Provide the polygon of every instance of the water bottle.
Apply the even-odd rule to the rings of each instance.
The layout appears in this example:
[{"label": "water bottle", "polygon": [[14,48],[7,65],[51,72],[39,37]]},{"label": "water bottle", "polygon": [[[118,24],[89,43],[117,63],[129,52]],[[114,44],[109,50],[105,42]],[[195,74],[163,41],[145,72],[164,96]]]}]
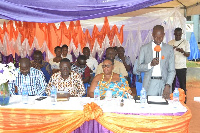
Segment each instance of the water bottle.
[{"label": "water bottle", "polygon": [[175,88],[175,89],[173,93],[173,102],[179,102],[179,93],[178,88]]},{"label": "water bottle", "polygon": [[99,87],[97,86],[94,91],[94,100],[95,102],[99,102],[100,100],[100,94]]},{"label": "water bottle", "polygon": [[26,85],[24,83],[22,86],[22,102],[25,104],[29,103],[28,102],[28,89]]},{"label": "water bottle", "polygon": [[147,100],[146,97],[146,91],[142,86],[142,90],[140,92],[140,102],[142,106],[143,108]]},{"label": "water bottle", "polygon": [[112,92],[109,88],[106,92],[106,100],[110,101],[112,98]]},{"label": "water bottle", "polygon": [[57,90],[55,86],[52,86],[51,91],[51,102],[54,103],[57,101]]}]

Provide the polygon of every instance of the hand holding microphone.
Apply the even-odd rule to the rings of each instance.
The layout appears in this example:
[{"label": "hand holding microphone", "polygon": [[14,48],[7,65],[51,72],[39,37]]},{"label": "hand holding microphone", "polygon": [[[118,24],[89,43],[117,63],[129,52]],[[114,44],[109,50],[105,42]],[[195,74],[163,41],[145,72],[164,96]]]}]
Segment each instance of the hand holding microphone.
[{"label": "hand holding microphone", "polygon": [[157,45],[154,49],[155,52],[156,50],[156,58],[153,59],[151,63],[151,66],[154,66],[159,64],[159,53],[161,50],[161,49],[160,45]]}]

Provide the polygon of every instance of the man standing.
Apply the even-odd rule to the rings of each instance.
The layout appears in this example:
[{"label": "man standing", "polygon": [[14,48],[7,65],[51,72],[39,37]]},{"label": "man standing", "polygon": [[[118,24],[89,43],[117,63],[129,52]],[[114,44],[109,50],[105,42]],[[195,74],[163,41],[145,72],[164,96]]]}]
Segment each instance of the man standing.
[{"label": "man standing", "polygon": [[[143,82],[143,86],[146,90],[147,91],[147,95],[158,96],[164,96],[162,97],[168,100],[171,92],[171,86],[175,76],[174,58],[174,54],[173,47],[169,45],[162,42],[165,34],[164,31],[164,27],[160,25],[155,25],[157,26],[154,26],[152,35],[154,40],[151,42],[147,44],[142,46],[140,50],[140,53],[138,61],[138,66],[137,70],[145,73]],[[156,52],[155,46],[157,49],[157,47],[161,48],[161,52]]]},{"label": "man standing", "polygon": [[18,74],[15,81],[9,81],[9,87],[10,93],[14,95],[17,94],[21,95],[23,87],[29,88],[28,89],[28,95],[33,95],[42,96],[44,94],[45,90],[47,84],[44,76],[42,72],[42,71],[39,70],[32,67],[31,68],[30,60],[27,58],[23,58],[19,60],[20,65],[18,70],[17,68]]},{"label": "man standing", "polygon": [[50,78],[52,74],[52,72],[51,65],[47,62],[46,62],[41,58],[43,58],[42,56],[42,52],[38,50],[37,50],[35,51],[34,52],[33,56],[34,60],[32,61],[31,62],[31,67],[33,67],[37,69],[42,71],[45,76],[46,80],[47,84],[48,83]]},{"label": "man standing", "polygon": [[[106,50],[106,58],[111,59],[109,60],[114,60],[114,66],[113,72],[118,73],[116,74],[121,74],[123,76],[127,78],[128,76],[128,74],[124,65],[124,64],[116,60],[113,59],[115,59],[115,53],[116,53],[113,47],[108,47]],[[96,75],[102,73],[103,73],[102,64],[104,63],[100,63],[97,68]]]},{"label": "man standing", "polygon": [[[186,95],[186,71],[187,73],[186,60],[188,56],[189,58],[190,52],[190,45],[188,41],[184,39],[180,38],[182,37],[182,29],[180,28],[176,28],[174,31],[175,39],[170,41],[169,44],[173,46],[174,50],[175,59],[175,63],[176,75],[178,79],[180,84],[180,88],[182,88],[185,92]],[[174,90],[175,89],[176,79],[175,77],[174,80],[174,81],[172,85],[172,90]]]}]

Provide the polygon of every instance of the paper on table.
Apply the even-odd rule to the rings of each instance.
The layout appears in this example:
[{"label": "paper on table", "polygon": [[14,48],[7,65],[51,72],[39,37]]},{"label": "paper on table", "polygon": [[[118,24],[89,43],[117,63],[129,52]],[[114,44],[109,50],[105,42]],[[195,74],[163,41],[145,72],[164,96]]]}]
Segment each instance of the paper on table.
[{"label": "paper on table", "polygon": [[194,97],[194,101],[199,102],[200,102],[200,97]]},{"label": "paper on table", "polygon": [[163,98],[161,97],[163,96],[148,96],[148,101],[155,102],[165,102],[167,101]]}]

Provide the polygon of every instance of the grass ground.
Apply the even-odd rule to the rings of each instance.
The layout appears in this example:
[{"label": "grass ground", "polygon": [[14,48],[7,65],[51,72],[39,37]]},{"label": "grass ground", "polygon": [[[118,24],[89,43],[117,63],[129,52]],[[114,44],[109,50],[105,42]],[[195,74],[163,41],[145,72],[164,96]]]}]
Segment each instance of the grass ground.
[{"label": "grass ground", "polygon": [[200,67],[200,62],[191,61],[187,61],[187,64],[186,62],[187,67]]}]

